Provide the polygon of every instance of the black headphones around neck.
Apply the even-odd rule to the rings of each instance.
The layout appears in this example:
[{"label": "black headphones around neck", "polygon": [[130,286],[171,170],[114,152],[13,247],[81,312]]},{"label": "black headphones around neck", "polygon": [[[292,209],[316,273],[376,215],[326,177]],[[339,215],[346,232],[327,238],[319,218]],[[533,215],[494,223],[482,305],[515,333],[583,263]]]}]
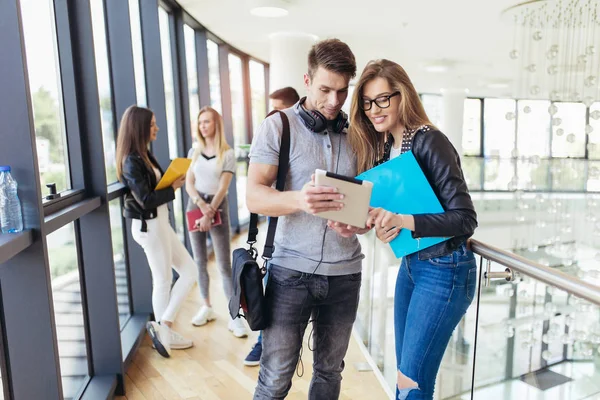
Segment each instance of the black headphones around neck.
[{"label": "black headphones around neck", "polygon": [[342,133],[344,129],[348,126],[348,117],[344,111],[340,110],[335,120],[327,120],[323,114],[316,110],[307,110],[303,105],[306,100],[306,97],[302,97],[294,108],[296,114],[300,116],[303,122],[308,129],[316,133],[323,133],[327,128],[336,133]]}]

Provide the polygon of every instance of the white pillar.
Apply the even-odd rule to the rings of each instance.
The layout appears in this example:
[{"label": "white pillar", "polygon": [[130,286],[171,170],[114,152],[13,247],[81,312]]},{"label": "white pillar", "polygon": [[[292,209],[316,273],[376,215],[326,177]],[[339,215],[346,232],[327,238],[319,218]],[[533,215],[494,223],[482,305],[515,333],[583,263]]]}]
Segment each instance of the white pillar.
[{"label": "white pillar", "polygon": [[466,96],[465,89],[444,89],[442,99],[443,97],[443,104],[442,125],[440,128],[442,131],[449,139],[456,149],[459,155],[463,155],[462,143],[464,112],[464,103]]},{"label": "white pillar", "polygon": [[271,92],[284,87],[290,86],[297,90],[301,97],[305,95],[305,91],[303,77],[308,68],[307,63],[307,59],[308,53],[312,45],[317,41],[318,37],[314,35],[303,33],[294,33],[280,32],[269,35],[270,43],[270,57],[269,61],[270,65],[269,71],[270,77],[269,87]]}]

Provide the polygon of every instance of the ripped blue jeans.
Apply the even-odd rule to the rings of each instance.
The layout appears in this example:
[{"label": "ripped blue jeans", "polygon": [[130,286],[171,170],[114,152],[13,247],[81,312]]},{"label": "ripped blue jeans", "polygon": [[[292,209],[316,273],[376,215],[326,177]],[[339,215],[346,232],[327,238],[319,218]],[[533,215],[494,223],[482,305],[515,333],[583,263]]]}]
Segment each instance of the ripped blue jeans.
[{"label": "ripped blue jeans", "polygon": [[476,261],[472,252],[463,244],[455,251],[445,256],[420,261],[417,253],[404,257],[400,267],[396,283],[394,309],[395,340],[398,371],[416,383],[415,387],[404,388],[396,391],[396,399],[401,400],[433,399],[436,376],[451,335],[471,303],[475,294],[477,276]]}]

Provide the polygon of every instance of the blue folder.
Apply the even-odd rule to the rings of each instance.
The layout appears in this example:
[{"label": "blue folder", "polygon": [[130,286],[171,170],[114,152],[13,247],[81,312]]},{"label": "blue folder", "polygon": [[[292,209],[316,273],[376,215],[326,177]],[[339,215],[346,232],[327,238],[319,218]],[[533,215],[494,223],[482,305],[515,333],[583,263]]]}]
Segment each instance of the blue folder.
[{"label": "blue folder", "polygon": [[[389,211],[401,214],[418,214],[443,213],[444,210],[424,174],[415,158],[413,153],[410,151],[360,174],[357,178],[369,181],[373,183],[370,205],[372,207],[380,207]],[[400,233],[390,244],[395,256],[399,258],[419,251],[449,239],[451,237],[426,237],[414,239],[410,230],[402,229]]]}]

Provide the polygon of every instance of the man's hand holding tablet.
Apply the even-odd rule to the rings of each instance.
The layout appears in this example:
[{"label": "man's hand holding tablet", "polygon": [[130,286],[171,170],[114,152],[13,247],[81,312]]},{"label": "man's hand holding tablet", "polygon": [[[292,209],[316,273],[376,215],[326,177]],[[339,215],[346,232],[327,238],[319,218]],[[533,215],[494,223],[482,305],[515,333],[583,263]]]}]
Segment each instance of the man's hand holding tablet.
[{"label": "man's hand holding tablet", "polygon": [[[363,233],[368,230],[365,225],[368,217],[371,192],[373,186],[371,182],[356,179],[317,169],[315,172],[315,187],[324,189],[327,188],[335,189],[335,192],[338,197],[324,200],[334,204],[327,208],[325,207],[314,215],[330,220],[327,225],[343,236],[347,237],[357,233]],[[344,203],[341,208],[339,203]]]},{"label": "man's hand holding tablet", "polygon": [[298,203],[297,207],[301,210],[313,215],[323,212],[340,210],[344,207],[344,203],[341,201],[344,199],[344,195],[338,192],[337,188],[329,186],[319,186],[315,184],[315,175],[313,175],[310,182],[304,185],[303,189],[298,194],[297,203]]}]

